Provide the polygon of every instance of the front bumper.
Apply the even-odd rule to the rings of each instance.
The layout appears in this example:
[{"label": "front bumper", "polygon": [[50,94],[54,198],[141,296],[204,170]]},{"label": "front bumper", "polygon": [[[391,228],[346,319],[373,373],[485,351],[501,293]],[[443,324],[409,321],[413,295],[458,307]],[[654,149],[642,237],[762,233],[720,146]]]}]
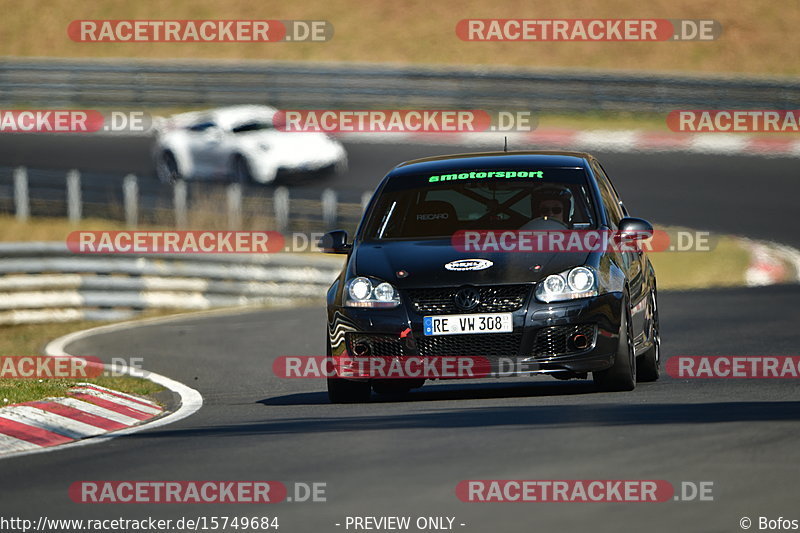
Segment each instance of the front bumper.
[{"label": "front bumper", "polygon": [[274,155],[268,152],[261,157],[251,159],[253,176],[256,181],[267,183],[272,181],[277,177],[285,177],[297,175],[331,172],[338,168],[347,167],[347,154],[341,146],[329,145],[310,147],[308,151],[296,156],[290,156],[283,154]]},{"label": "front bumper", "polygon": [[[403,303],[394,309],[370,309],[337,307],[329,309],[329,338],[332,357],[347,357],[363,352],[364,346],[368,348],[366,355],[387,358],[420,357],[484,357],[492,367],[491,375],[508,376],[542,373],[572,377],[609,368],[613,363],[618,344],[620,321],[623,302],[622,293],[608,293],[590,298],[545,304],[534,300],[532,287],[522,307],[512,311],[513,331],[509,333],[489,333],[435,336],[426,336],[423,332],[423,319],[426,314],[416,312],[407,295],[403,295]],[[582,335],[581,342],[575,342],[577,335]]]}]

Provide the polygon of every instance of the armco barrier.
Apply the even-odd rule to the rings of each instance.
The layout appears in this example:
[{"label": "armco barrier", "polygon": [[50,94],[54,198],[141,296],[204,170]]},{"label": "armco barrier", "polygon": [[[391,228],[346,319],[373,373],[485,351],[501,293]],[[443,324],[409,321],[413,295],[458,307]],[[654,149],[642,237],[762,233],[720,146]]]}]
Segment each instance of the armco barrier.
[{"label": "armco barrier", "polygon": [[301,301],[322,301],[328,287],[341,269],[341,259],[316,253],[255,255],[247,254],[187,255],[155,254],[143,256],[111,255],[75,255],[62,243],[25,242],[0,244],[0,325],[85,319],[96,320],[114,320],[129,317],[144,309],[206,309],[220,307],[272,304],[289,304]]},{"label": "armco barrier", "polygon": [[711,76],[687,76],[572,70],[541,70],[434,67],[399,67],[382,64],[201,61],[190,62],[160,61],[61,59],[23,60],[7,58],[0,60],[0,105],[108,107],[113,106],[136,108],[181,106],[217,106],[246,103],[266,103],[280,107],[306,108],[433,107],[495,109],[519,107],[541,111],[564,111],[619,110],[639,112],[661,112],[684,108],[717,108],[794,109],[800,98],[800,81],[793,78],[754,78]]}]

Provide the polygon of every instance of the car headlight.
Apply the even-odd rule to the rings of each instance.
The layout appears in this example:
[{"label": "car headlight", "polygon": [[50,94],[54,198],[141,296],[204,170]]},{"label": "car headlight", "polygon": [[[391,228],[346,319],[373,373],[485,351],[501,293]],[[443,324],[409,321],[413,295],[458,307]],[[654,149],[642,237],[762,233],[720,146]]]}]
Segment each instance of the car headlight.
[{"label": "car headlight", "polygon": [[385,308],[398,306],[400,303],[399,295],[396,289],[389,283],[361,276],[352,279],[347,284],[344,305],[347,307],[360,307]]},{"label": "car headlight", "polygon": [[538,300],[547,303],[596,296],[598,293],[596,283],[596,277],[592,269],[588,267],[580,266],[561,273],[548,276],[541,282],[537,285],[535,293]]}]

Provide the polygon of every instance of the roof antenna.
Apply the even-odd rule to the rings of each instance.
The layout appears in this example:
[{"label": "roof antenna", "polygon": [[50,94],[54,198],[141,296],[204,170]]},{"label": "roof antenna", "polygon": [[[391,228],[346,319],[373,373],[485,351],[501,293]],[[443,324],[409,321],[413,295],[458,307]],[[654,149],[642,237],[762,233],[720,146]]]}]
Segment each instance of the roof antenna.
[{"label": "roof antenna", "polygon": [[504,136],[504,152],[508,152],[508,141],[507,136]]}]

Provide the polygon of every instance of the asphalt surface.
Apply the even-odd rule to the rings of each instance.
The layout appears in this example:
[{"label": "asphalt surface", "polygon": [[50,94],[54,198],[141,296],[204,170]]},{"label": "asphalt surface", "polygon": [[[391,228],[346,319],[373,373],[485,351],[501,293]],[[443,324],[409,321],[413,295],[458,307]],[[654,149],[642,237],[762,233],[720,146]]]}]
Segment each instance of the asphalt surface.
[{"label": "asphalt surface", "polygon": [[[144,357],[144,367],[188,384],[201,392],[206,404],[197,414],[175,424],[98,445],[0,461],[0,515],[32,517],[129,518],[229,515],[279,516],[281,531],[341,531],[346,515],[452,516],[459,531],[673,531],[740,532],[739,520],[747,515],[757,524],[758,516],[799,518],[800,401],[796,380],[678,380],[667,377],[629,393],[598,393],[588,381],[561,382],[547,378],[430,384],[402,401],[390,398],[363,405],[329,405],[321,380],[283,380],[272,375],[272,360],[280,355],[323,355],[325,324],[321,307],[189,319],[94,336],[69,345],[70,353],[101,357]],[[633,214],[661,222],[771,239],[796,245],[797,168],[794,160],[710,156],[606,154],[601,158]],[[661,293],[660,305],[664,358],[680,355],[796,355],[799,286]],[[327,503],[283,503],[270,506],[131,505],[75,505],[66,490],[76,480],[215,480],[256,479],[327,483]],[[666,479],[679,489],[681,482],[713,481],[713,501],[628,504],[462,503],[455,496],[457,482],[470,479]],[[454,147],[350,145],[354,184],[372,184],[396,161],[433,153],[462,151]]]}]

